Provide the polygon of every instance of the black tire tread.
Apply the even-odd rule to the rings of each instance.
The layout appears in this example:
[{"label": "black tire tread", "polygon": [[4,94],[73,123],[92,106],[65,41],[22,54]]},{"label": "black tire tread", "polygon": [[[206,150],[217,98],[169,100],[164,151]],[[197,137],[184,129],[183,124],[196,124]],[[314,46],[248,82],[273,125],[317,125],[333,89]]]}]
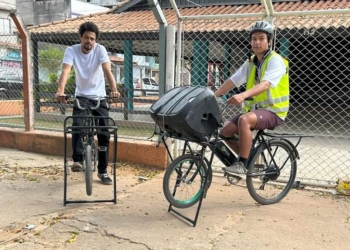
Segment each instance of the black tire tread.
[{"label": "black tire tread", "polygon": [[[289,152],[291,159],[292,163],[293,175],[289,180],[285,187],[279,195],[271,199],[269,199],[262,197],[258,194],[256,193],[252,177],[247,176],[246,182],[248,190],[252,198],[257,202],[262,205],[268,205],[272,204],[277,203],[283,199],[289,192],[292,187],[293,184],[296,176],[297,166],[295,154],[293,150],[290,145],[286,142],[282,140],[270,140],[269,143],[272,146],[279,146],[285,148]],[[253,152],[252,156],[250,158],[248,170],[248,173],[252,173],[251,172],[254,166],[254,159],[260,155],[263,151],[267,149],[265,144],[260,144]]]},{"label": "black tire tread", "polygon": [[91,145],[87,145],[86,147],[85,162],[85,173],[86,191],[86,192],[89,197],[92,193],[93,174],[92,155],[92,149]]},{"label": "black tire tread", "polygon": [[[200,199],[201,195],[199,195],[196,199],[191,202],[186,203],[182,203],[178,202],[176,198],[174,198],[172,189],[171,191],[169,187],[171,175],[175,169],[178,165],[179,164],[184,161],[195,161],[197,158],[191,154],[185,154],[178,157],[172,162],[170,164],[167,168],[164,175],[163,182],[163,191],[166,198],[169,203],[175,207],[180,208],[187,208],[192,206],[196,204]],[[201,175],[201,180],[203,183],[205,176],[206,175],[201,173],[207,173],[208,166],[206,165],[210,162],[205,158],[204,159],[204,163],[206,163],[199,166],[204,169],[198,173]],[[212,176],[211,171],[209,171],[209,176],[207,183],[206,188],[209,188],[211,182]],[[203,189],[200,190],[203,191]]]}]

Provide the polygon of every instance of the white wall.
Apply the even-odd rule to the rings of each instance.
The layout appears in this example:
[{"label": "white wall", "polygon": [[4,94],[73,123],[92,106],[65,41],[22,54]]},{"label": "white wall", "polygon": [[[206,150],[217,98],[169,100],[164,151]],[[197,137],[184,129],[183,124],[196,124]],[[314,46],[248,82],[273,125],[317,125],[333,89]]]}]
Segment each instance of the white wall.
[{"label": "white wall", "polygon": [[86,15],[88,14],[102,12],[110,10],[107,8],[99,6],[92,4],[87,3],[76,0],[71,0],[71,17],[76,17],[82,15]]},{"label": "white wall", "polygon": [[53,22],[51,21],[63,20],[69,17],[70,11],[70,0],[48,0],[44,1],[24,0],[17,0],[17,9],[18,13],[21,17],[26,25],[40,25],[38,24]]},{"label": "white wall", "polygon": [[[16,7],[15,0],[1,0],[0,3],[0,35],[8,35],[12,34],[14,29],[15,29],[15,25],[10,16],[9,16],[11,8],[12,9],[16,9]],[[0,40],[4,42],[4,38],[0,36]]]}]

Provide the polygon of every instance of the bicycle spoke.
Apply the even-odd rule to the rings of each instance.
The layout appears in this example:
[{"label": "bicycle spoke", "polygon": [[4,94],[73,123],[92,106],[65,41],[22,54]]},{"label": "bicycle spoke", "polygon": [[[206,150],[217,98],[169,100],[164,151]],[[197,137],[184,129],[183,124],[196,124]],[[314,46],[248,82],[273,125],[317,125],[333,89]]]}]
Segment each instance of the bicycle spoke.
[{"label": "bicycle spoke", "polygon": [[166,197],[169,203],[179,208],[186,208],[191,206],[198,202],[200,198],[203,191],[203,186],[207,167],[201,163],[198,167],[196,163],[197,159],[191,155],[183,155],[176,159],[170,164],[165,173],[163,183],[163,190]]},{"label": "bicycle spoke", "polygon": [[294,181],[296,173],[296,160],[291,148],[285,141],[271,141],[269,146],[267,147],[263,145],[257,149],[250,165],[247,177],[247,184],[249,192],[256,201],[262,204],[271,204],[280,201],[289,191]]}]

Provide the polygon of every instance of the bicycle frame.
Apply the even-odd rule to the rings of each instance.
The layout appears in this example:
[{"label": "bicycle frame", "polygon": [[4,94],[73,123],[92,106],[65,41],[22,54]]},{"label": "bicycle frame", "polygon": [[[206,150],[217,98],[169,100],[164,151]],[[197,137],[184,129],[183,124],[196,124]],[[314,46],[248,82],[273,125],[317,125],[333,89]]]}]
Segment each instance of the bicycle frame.
[{"label": "bicycle frame", "polygon": [[[250,155],[248,161],[248,166],[252,160],[252,156],[254,156],[254,151],[259,145],[264,144],[268,150],[268,152],[272,162],[268,163],[266,158],[265,155],[262,155],[264,159],[262,160],[268,165],[273,164],[277,167],[277,164],[275,160],[275,155],[277,151],[277,147],[274,152],[272,152],[270,147],[269,146],[272,140],[282,140],[286,142],[291,146],[292,150],[293,153],[296,159],[300,159],[299,153],[297,149],[297,147],[301,141],[302,138],[306,136],[302,135],[286,134],[279,134],[275,133],[275,134],[268,133],[263,130],[259,130],[254,138],[252,142],[252,147]],[[274,175],[274,173],[265,173],[267,172],[259,174],[255,173],[252,174],[248,172],[247,176],[251,177],[264,176]],[[295,145],[290,141],[285,138],[291,138],[294,137],[299,138],[297,143]],[[289,155],[288,157],[279,169],[280,170],[282,170],[287,162],[291,156]],[[265,136],[270,137],[272,138],[270,139],[265,139]]]},{"label": "bicycle frame", "polygon": [[[195,216],[194,220],[190,219],[177,211],[173,208],[171,202],[168,211],[171,211],[188,221],[194,226],[196,225],[203,198],[205,198],[208,189],[210,185],[208,182],[209,178],[211,183],[212,167],[213,158],[216,151],[216,146],[219,141],[225,141],[233,138],[219,138],[219,127],[211,136],[212,139],[207,142],[188,140],[189,139],[169,135],[165,132],[161,131],[157,134],[160,134],[170,158],[174,160],[165,141],[167,137],[183,140],[186,141],[182,150],[182,155],[186,154],[186,149],[193,157],[198,157],[198,161],[192,162],[185,171],[180,171],[182,164],[179,164],[180,168],[175,170],[178,175],[178,178],[174,187],[173,196],[175,197],[177,187],[183,182],[190,184],[199,173],[201,164],[205,161],[209,162],[206,164],[208,166],[204,182],[202,186],[202,191]],[[279,175],[279,171],[281,171],[292,155],[295,159],[299,159],[299,154],[296,148],[300,142],[304,135],[268,133],[262,130],[258,130],[252,141],[252,147],[248,165],[253,159],[257,150],[264,145],[268,155],[262,154],[264,164],[261,166],[269,166],[273,165],[278,167],[276,171],[267,172],[268,168],[264,167],[261,172],[247,173],[247,177],[254,177],[263,176],[264,184],[269,180],[270,175],[273,181],[273,176]],[[278,165],[275,159],[275,156],[277,152],[277,146],[273,151],[270,146],[276,140],[282,140],[286,142],[291,149],[290,154],[283,161],[282,165]],[[209,161],[205,157],[205,151],[208,146],[212,150]],[[198,150],[192,150],[190,142],[198,144],[201,148]],[[298,141],[295,145],[287,139],[292,137],[297,137]],[[194,165],[196,165],[196,169],[191,172]],[[269,156],[270,161],[269,163],[266,157]],[[188,175],[189,179],[185,179]],[[271,137],[268,139],[264,137]],[[220,159],[223,163],[222,159]]]},{"label": "bicycle frame", "polygon": [[[91,109],[87,108],[87,116],[67,116],[64,121],[64,198],[63,202],[64,206],[69,203],[85,203],[108,202],[113,202],[115,205],[117,201],[116,192],[117,194],[116,185],[116,172],[117,150],[117,132],[118,128],[115,122],[111,117],[107,116],[93,116]],[[81,134],[81,139],[83,143],[83,154],[85,154],[85,150],[87,145],[95,145],[94,139],[94,135],[103,130],[110,130],[110,134],[114,137],[113,150],[113,182],[114,198],[111,200],[71,200],[67,201],[67,177],[69,169],[67,158],[67,134],[72,134],[77,133]],[[83,122],[82,126],[67,126],[68,121],[71,121],[75,119],[83,119]],[[100,126],[94,122],[97,119],[108,119],[111,126]],[[94,153],[97,154],[97,148],[98,147],[94,146]],[[95,108],[97,109],[100,104],[99,100]],[[80,106],[78,101],[78,106]]]},{"label": "bicycle frame", "polygon": [[[85,159],[86,153],[86,147],[87,145],[91,145],[93,150],[92,154],[94,161],[94,167],[93,171],[97,170],[96,169],[96,147],[94,139],[94,135],[97,133],[94,130],[95,123],[94,118],[92,115],[92,110],[89,109],[91,108],[87,108],[87,115],[84,119],[83,117],[83,126],[87,128],[81,130],[81,139],[83,147],[83,154]],[[84,169],[86,166],[84,163],[83,165]],[[84,120],[85,118],[85,122]]]},{"label": "bicycle frame", "polygon": [[[237,159],[231,148],[226,145],[231,154],[222,154],[222,159],[217,154],[220,150],[217,146],[219,142],[234,139],[219,136],[220,127],[216,127],[216,129],[204,138],[198,139],[191,139],[191,134],[172,131],[172,129],[168,129],[156,127],[154,134],[159,134],[165,146],[168,154],[172,162],[167,169],[163,181],[163,191],[170,205],[168,210],[173,212],[190,222],[195,227],[202,202],[210,185],[207,180],[211,182],[213,155],[217,155],[220,161],[227,167],[232,165]],[[246,180],[249,192],[253,199],[262,204],[272,204],[278,202],[287,195],[295,178],[297,170],[297,159],[299,159],[299,154],[296,148],[304,135],[284,134],[272,134],[268,133],[263,130],[258,130],[252,141],[251,150],[248,159]],[[252,191],[255,187],[252,183],[252,177],[263,176],[257,179],[264,181],[260,189],[264,191],[265,183],[276,180],[288,170],[285,166],[291,162],[291,171],[289,171],[289,178],[285,189],[275,197],[265,199],[256,194]],[[205,181],[202,185],[194,187],[194,196],[189,198],[181,196],[180,192],[175,198],[176,189],[184,184],[189,184],[195,179],[197,179],[199,173],[201,181]],[[166,142],[167,137],[185,141],[181,156],[174,160]],[[194,220],[192,220],[173,209],[173,206],[180,208],[186,208],[198,203],[198,205]],[[197,151],[192,149],[189,143],[196,143],[202,148]],[[210,161],[205,156],[205,150],[208,146],[211,150]],[[295,146],[288,138],[297,136],[299,139]],[[178,177],[175,179],[176,186],[169,185],[170,181],[174,180],[173,175]],[[207,164],[206,175],[202,175],[201,169],[204,169]],[[227,103],[220,113],[222,114],[228,105]],[[235,177],[225,171],[225,175]],[[196,170],[191,172],[193,166],[196,166]],[[279,155],[283,155],[282,160],[279,159]],[[189,136],[185,138],[180,134]],[[265,164],[260,164],[262,159]],[[245,100],[253,100],[251,97]],[[255,171],[260,171],[260,166],[262,170],[260,173]],[[282,168],[285,171],[281,172]],[[185,152],[188,150],[189,154]]]}]

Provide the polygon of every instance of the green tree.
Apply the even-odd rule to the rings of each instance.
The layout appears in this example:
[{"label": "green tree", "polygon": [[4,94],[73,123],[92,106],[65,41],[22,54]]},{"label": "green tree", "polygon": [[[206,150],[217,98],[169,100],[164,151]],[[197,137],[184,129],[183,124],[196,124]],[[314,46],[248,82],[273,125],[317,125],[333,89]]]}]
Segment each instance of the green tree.
[{"label": "green tree", "polygon": [[48,45],[45,49],[39,50],[39,57],[38,59],[39,63],[39,67],[45,68],[49,70],[50,73],[56,73],[60,70],[61,64],[64,54],[64,50],[60,48],[58,48],[52,45]]},{"label": "green tree", "polygon": [[57,83],[58,81],[58,75],[55,73],[50,73],[49,76],[49,80],[51,84]]},{"label": "green tree", "polygon": [[65,93],[68,94],[74,94],[75,92],[76,85],[75,84],[75,72],[73,67],[71,71],[71,72],[67,80],[66,88],[65,89]]}]

